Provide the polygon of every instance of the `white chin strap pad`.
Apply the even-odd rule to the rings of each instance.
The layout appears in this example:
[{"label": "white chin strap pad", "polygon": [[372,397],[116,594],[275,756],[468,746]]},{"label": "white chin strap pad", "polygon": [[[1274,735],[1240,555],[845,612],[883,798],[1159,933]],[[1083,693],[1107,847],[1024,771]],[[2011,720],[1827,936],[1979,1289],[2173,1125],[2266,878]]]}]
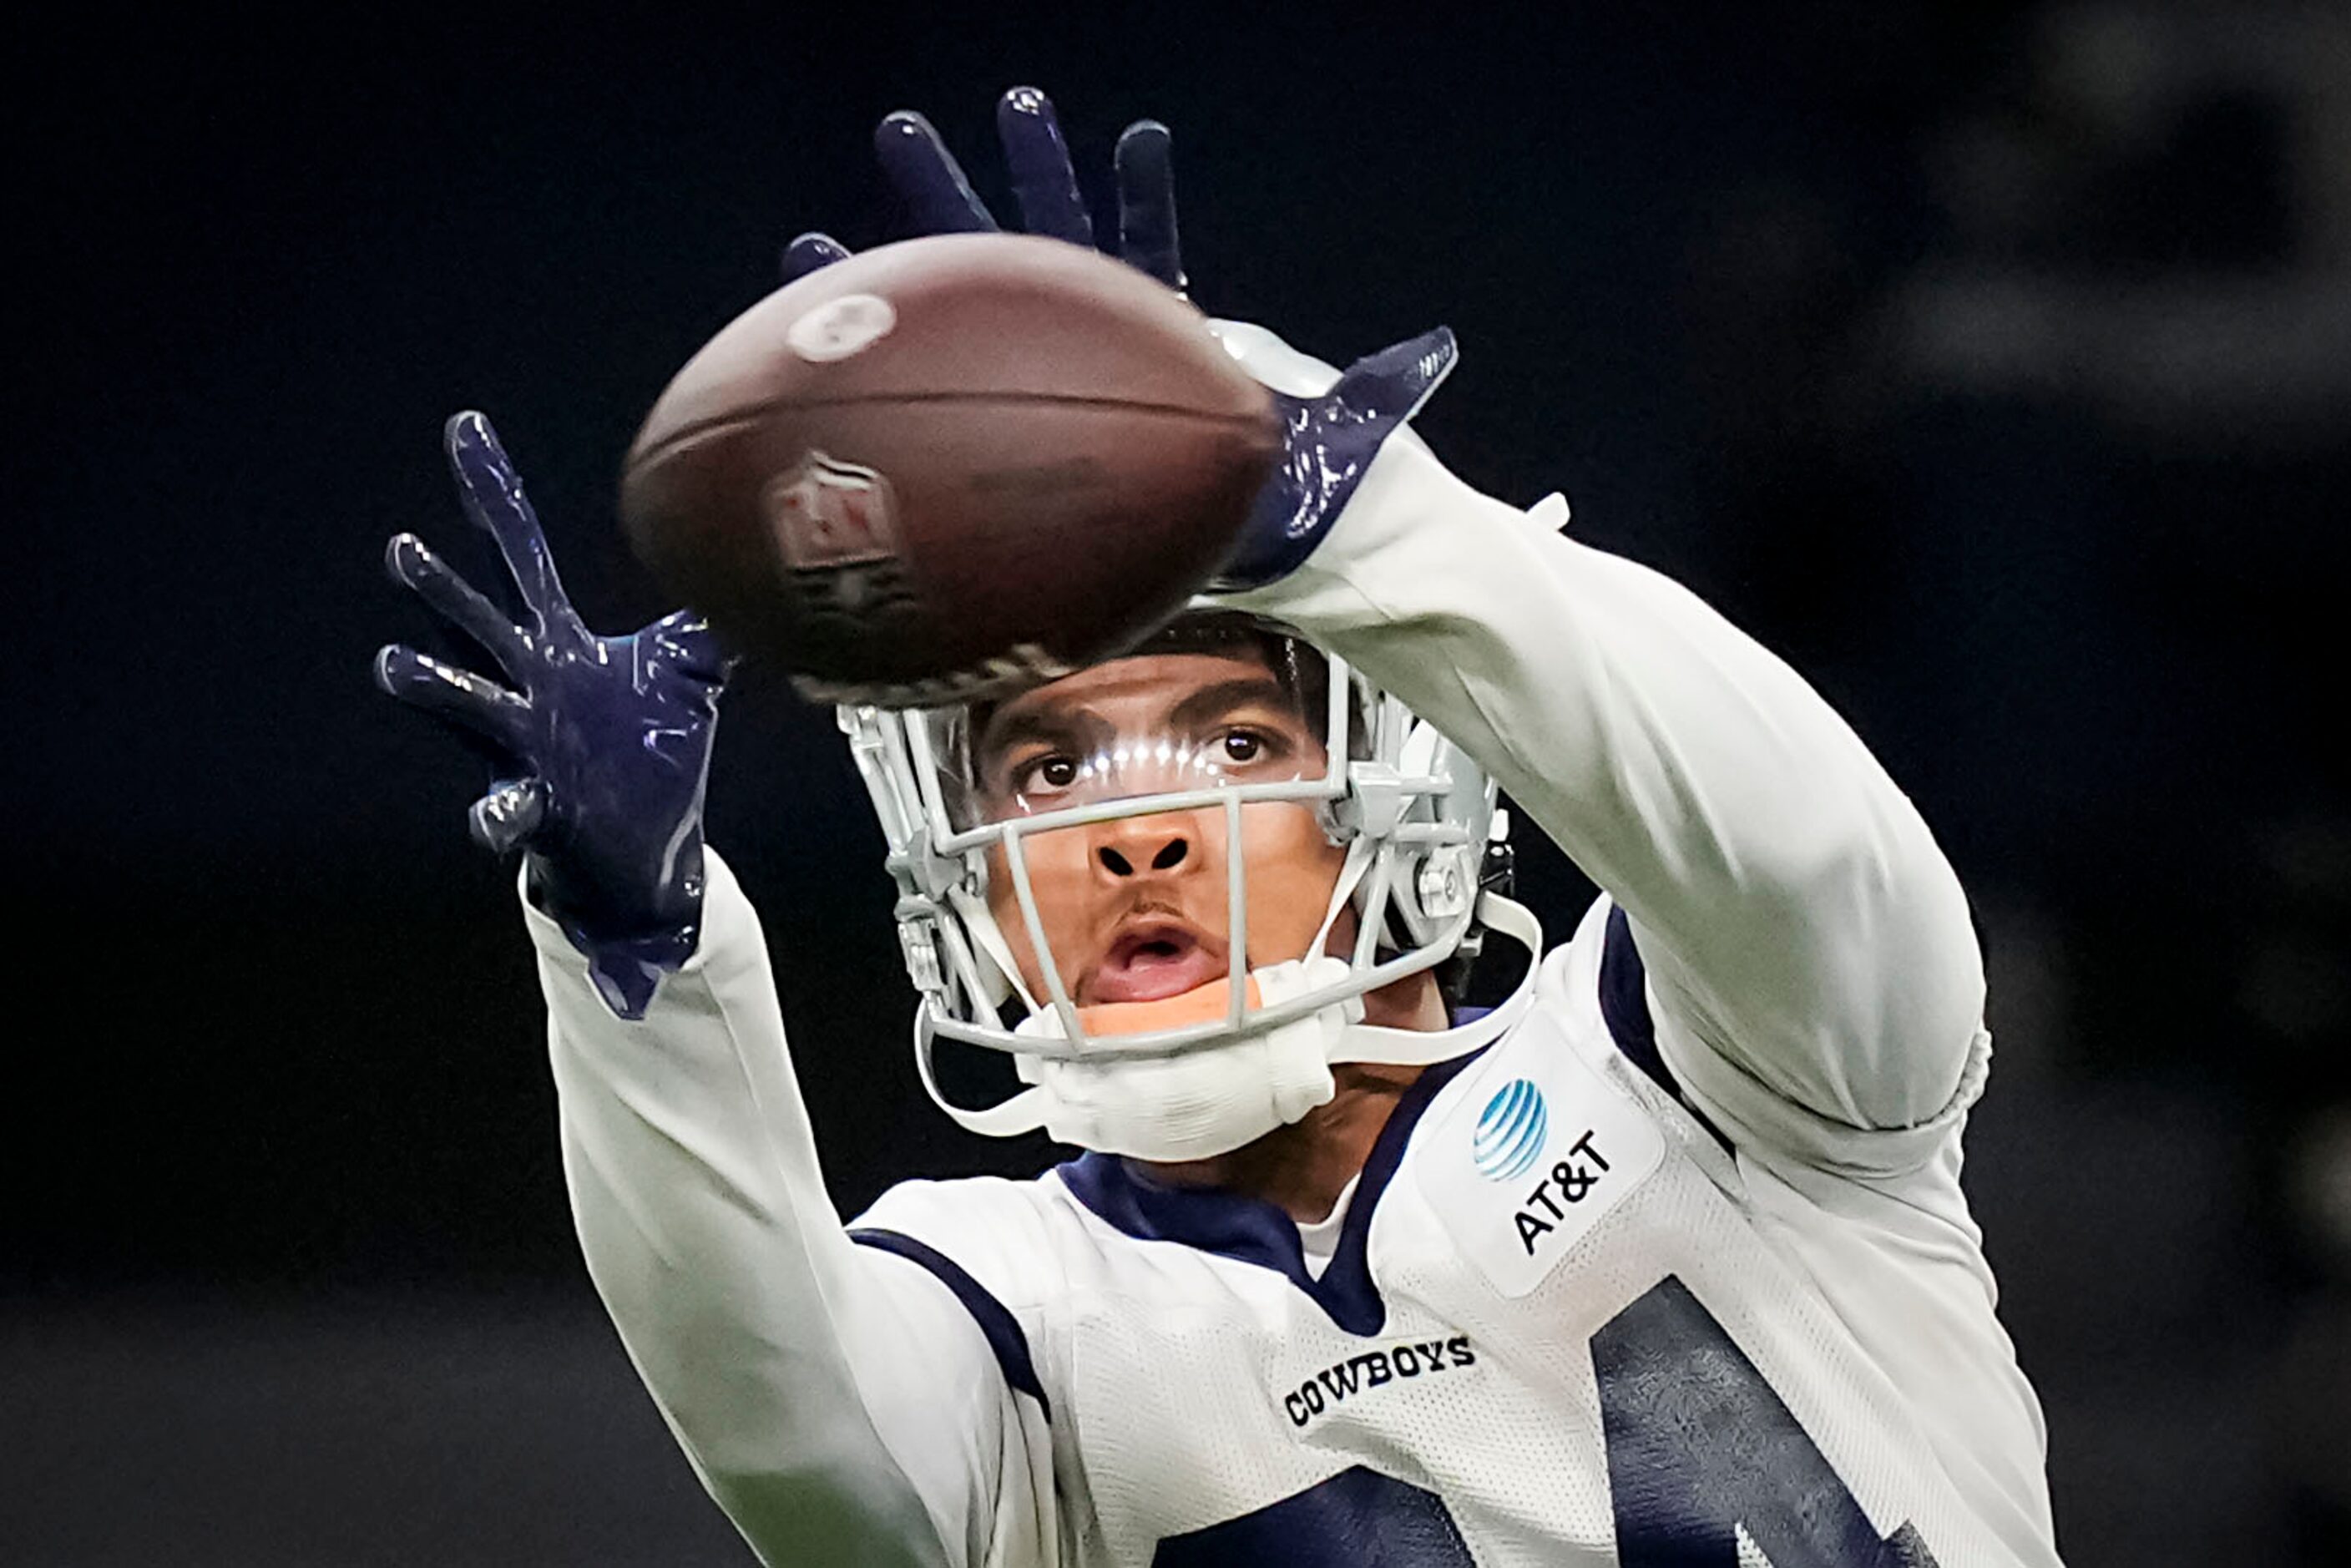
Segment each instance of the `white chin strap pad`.
[{"label": "white chin strap pad", "polygon": [[[1008,1103],[1029,1103],[1029,1126],[1041,1124],[1053,1138],[1091,1150],[1155,1161],[1186,1161],[1228,1153],[1328,1102],[1336,1091],[1329,1061],[1357,1006],[1335,1005],[1279,1027],[1217,1045],[1155,1058],[1114,1057],[1098,1061],[1017,1057],[1016,1069],[1033,1086]],[[1255,969],[1261,1005],[1271,1006],[1345,979],[1347,966],[1340,959],[1322,956]],[[1059,1039],[1059,1016],[1049,1009],[1024,1020],[1016,1032]]]}]

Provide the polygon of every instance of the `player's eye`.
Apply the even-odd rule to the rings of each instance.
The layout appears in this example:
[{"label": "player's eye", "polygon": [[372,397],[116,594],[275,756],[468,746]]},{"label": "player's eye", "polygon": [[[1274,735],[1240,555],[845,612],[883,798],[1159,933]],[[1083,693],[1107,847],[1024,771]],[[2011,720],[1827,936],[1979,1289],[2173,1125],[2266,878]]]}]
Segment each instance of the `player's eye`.
[{"label": "player's eye", "polygon": [[1065,790],[1076,782],[1081,767],[1077,758],[1062,753],[1044,753],[1017,763],[1010,770],[1011,785],[1016,793],[1031,796],[1056,793]]},{"label": "player's eye", "polygon": [[1283,749],[1279,737],[1253,728],[1233,727],[1225,730],[1215,738],[1212,754],[1221,768],[1246,768],[1277,758]]}]

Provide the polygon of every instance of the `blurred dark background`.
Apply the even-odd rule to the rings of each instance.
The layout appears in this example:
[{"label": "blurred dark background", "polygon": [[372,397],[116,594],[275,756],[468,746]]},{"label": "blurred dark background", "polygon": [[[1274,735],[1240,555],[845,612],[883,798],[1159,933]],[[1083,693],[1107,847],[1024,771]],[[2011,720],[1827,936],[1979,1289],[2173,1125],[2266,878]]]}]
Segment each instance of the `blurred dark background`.
[{"label": "blurred dark background", "polygon": [[[1466,352],[1421,427],[1460,474],[1520,505],[1565,489],[1582,536],[1674,572],[1792,659],[1844,709],[1937,825],[1984,919],[1999,1052],[1968,1173],[2020,1354],[2046,1406],[2060,1543],[2074,1564],[2351,1562],[2351,805],[2339,739],[2351,433],[2351,12],[2340,5],[1806,2],[1628,19],[1616,5],[1507,12],[1169,8],[945,24],[914,8],[497,26],[473,14],[220,25],[77,16],[78,38],[26,48],[10,100],[18,286],[5,828],[18,929],[0,1270],[0,1559],[12,1563],[728,1563],[748,1560],[679,1459],[598,1311],[569,1233],[536,988],[505,871],[465,841],[477,766],[369,685],[371,651],[423,625],[377,566],[385,536],[413,528],[490,580],[439,465],[442,418],[487,409],[517,456],[590,619],[617,630],[663,610],[616,538],[611,483],[625,440],[676,364],[771,283],[782,242],[819,225],[858,246],[895,234],[866,137],[887,110],[925,109],[997,196],[992,99],[1017,81],[1051,91],[1089,178],[1133,117],[1174,125],[1194,297],[1340,361],[1446,320]],[[712,829],[763,910],[835,1196],[852,1211],[904,1175],[1035,1170],[1050,1152],[964,1138],[916,1089],[878,841],[831,720],[755,674],[728,699]],[[1573,868],[1530,850],[1524,881],[1556,933],[1587,896]]]}]

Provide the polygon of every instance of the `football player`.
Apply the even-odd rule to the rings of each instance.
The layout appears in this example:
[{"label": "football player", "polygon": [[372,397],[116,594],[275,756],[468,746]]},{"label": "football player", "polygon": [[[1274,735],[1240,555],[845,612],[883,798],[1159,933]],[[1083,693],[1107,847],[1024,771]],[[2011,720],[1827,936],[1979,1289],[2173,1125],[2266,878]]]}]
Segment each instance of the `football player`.
[{"label": "football player", "polygon": [[[886,839],[925,1087],[963,1125],[994,1134],[1042,1127],[1085,1152],[1031,1181],[906,1182],[844,1227],[820,1179],[757,916],[699,827],[722,662],[691,614],[602,639],[570,610],[515,472],[478,415],[453,421],[448,444],[466,509],[504,551],[525,611],[513,623],[409,535],[392,541],[392,572],[488,652],[502,681],[389,647],[376,667],[387,690],[487,738],[512,765],[472,814],[476,838],[522,852],[524,905],[548,1002],[566,1170],[589,1270],[640,1373],[705,1485],[766,1561],[1007,1564],[2053,1564],[2040,1411],[1994,1313],[1994,1289],[1959,1180],[1962,1128],[1989,1066],[1980,958],[1958,880],[1911,803],[1804,681],[1669,580],[1566,537],[1556,497],[1523,513],[1462,485],[1405,425],[1454,358],[1442,330],[1337,373],[1251,327],[1217,323],[1226,346],[1278,395],[1289,447],[1214,595],[1130,653],[1029,691],[938,710],[841,714]],[[1546,953],[1532,918],[1496,887],[1498,783],[1604,891],[1568,941]],[[1001,101],[999,123],[1027,228],[1093,243],[1050,103],[1023,89]],[[1165,130],[1145,121],[1119,143],[1120,254],[1181,289]],[[927,123],[899,114],[879,134],[886,171],[928,230],[994,226]],[[998,1104],[964,1104],[943,1091],[935,1059],[959,1049],[1008,1054],[1022,1086]],[[1483,1012],[1458,1002],[1464,960],[1510,946],[1505,1000]],[[812,235],[787,252],[790,272],[846,254]]]}]

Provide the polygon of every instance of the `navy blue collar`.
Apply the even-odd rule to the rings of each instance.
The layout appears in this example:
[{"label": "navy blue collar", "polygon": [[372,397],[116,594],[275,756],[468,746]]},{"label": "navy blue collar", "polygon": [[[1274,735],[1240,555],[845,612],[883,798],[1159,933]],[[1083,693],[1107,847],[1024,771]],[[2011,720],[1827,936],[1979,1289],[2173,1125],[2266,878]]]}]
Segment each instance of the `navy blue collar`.
[{"label": "navy blue collar", "polygon": [[1438,1092],[1487,1048],[1425,1068],[1396,1103],[1361,1172],[1333,1255],[1319,1280],[1306,1270],[1298,1228],[1287,1213],[1270,1202],[1210,1187],[1179,1187],[1163,1184],[1121,1157],[1089,1152],[1058,1166],[1058,1174],[1078,1200],[1105,1222],[1135,1239],[1174,1241],[1285,1274],[1343,1330],[1359,1335],[1376,1334],[1384,1324],[1385,1308],[1370,1276],[1366,1253],[1369,1227],[1378,1200],[1398,1167],[1417,1122]]}]

